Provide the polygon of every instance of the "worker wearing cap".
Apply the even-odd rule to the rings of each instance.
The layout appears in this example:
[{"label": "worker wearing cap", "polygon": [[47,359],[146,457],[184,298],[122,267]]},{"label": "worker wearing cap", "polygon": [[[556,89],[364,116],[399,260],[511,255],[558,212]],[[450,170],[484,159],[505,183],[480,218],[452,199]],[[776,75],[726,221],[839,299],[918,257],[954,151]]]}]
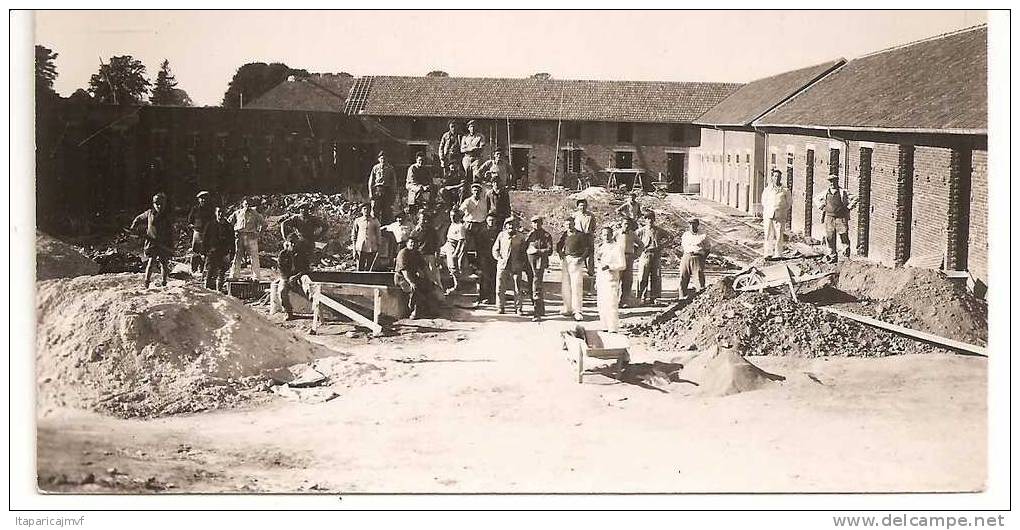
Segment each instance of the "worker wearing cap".
[{"label": "worker wearing cap", "polygon": [[386,160],[385,151],[380,151],[377,157],[378,163],[371,169],[368,181],[368,193],[374,215],[382,222],[389,222],[391,209],[394,201],[396,186],[396,176],[395,169]]},{"label": "worker wearing cap", "polygon": [[407,196],[408,210],[413,213],[422,207],[424,207],[432,185],[432,178],[431,167],[424,165],[425,155],[422,151],[415,154],[415,162],[408,167],[405,185],[408,194]]},{"label": "worker wearing cap", "polygon": [[448,121],[448,131],[442,135],[439,146],[439,154],[444,173],[444,179],[448,185],[453,179],[451,164],[460,165],[463,156],[460,151],[461,143],[461,135],[458,129],[458,123],[454,120]]},{"label": "worker wearing cap", "polygon": [[188,218],[188,224],[192,231],[192,235],[190,267],[192,273],[201,273],[204,269],[204,234],[209,224],[213,222],[214,218],[214,209],[212,205],[209,201],[211,194],[207,191],[200,191],[196,196],[197,204],[190,210]]},{"label": "worker wearing cap", "polygon": [[487,145],[485,136],[480,133],[476,132],[477,124],[475,120],[471,120],[467,122],[468,134],[461,136],[460,150],[462,157],[462,165],[467,179],[475,174],[477,167],[481,162],[484,153],[484,149]]},{"label": "worker wearing cap", "polygon": [[694,218],[689,221],[689,228],[681,237],[681,245],[683,252],[680,267],[681,271],[680,286],[681,295],[686,298],[689,293],[689,284],[692,277],[697,277],[699,290],[703,290],[705,286],[705,261],[711,250],[711,242],[706,233],[700,230],[700,219]]},{"label": "worker wearing cap", "polygon": [[172,215],[167,204],[168,200],[165,194],[161,192],[154,195],[152,199],[152,207],[134,218],[129,230],[134,233],[140,233],[144,239],[143,256],[146,260],[144,287],[149,287],[153,270],[157,265],[161,267],[162,277],[162,286],[166,286],[168,281],[170,259],[173,255],[174,236],[172,219]]},{"label": "worker wearing cap", "polygon": [[471,186],[471,194],[461,202],[459,209],[464,213],[464,220],[467,232],[468,251],[483,252],[489,252],[489,248],[481,248],[477,243],[477,236],[484,222],[486,217],[491,211],[491,204],[486,195],[483,186],[479,183],[473,183]]},{"label": "worker wearing cap", "polygon": [[545,314],[543,285],[545,272],[548,267],[549,257],[553,251],[553,247],[551,234],[543,228],[544,221],[543,217],[536,215],[531,218],[532,230],[525,239],[527,257],[529,265],[529,283],[531,287],[531,295],[534,312],[532,320],[537,322]]},{"label": "worker wearing cap", "polygon": [[480,177],[490,182],[499,182],[504,189],[514,183],[513,171],[509,164],[503,156],[502,150],[494,150],[492,159],[485,162],[478,167],[476,178]]},{"label": "worker wearing cap", "polygon": [[663,250],[669,238],[669,234],[664,230],[656,225],[656,217],[654,211],[645,211],[641,217],[642,226],[636,231],[637,247],[639,253],[637,257],[637,271],[638,279],[637,296],[641,303],[654,304],[657,298],[661,297],[661,258]]},{"label": "worker wearing cap", "polygon": [[858,201],[846,191],[839,186],[839,176],[831,173],[828,177],[829,185],[828,189],[814,198],[815,206],[822,211],[822,218],[826,234],[826,240],[830,251],[829,261],[834,263],[838,261],[836,237],[838,235],[844,246],[844,256],[849,260],[850,252],[850,242],[848,230],[850,211],[856,207]]},{"label": "worker wearing cap", "polygon": [[265,218],[256,209],[254,199],[244,198],[241,203],[240,208],[229,215],[227,220],[232,223],[235,234],[235,251],[231,277],[240,278],[244,258],[248,257],[251,264],[252,276],[256,281],[260,279],[260,269],[259,236],[265,226]]},{"label": "worker wearing cap", "polygon": [[791,200],[789,190],[782,185],[782,172],[775,168],[771,173],[772,180],[763,191],[761,198],[763,221],[764,236],[763,253],[766,259],[782,257],[785,246],[785,226],[790,218]]},{"label": "worker wearing cap", "polygon": [[381,235],[380,223],[371,213],[371,206],[366,203],[361,205],[361,216],[355,219],[352,225],[351,237],[353,257],[357,264],[357,271],[370,271],[374,269],[379,250]]},{"label": "worker wearing cap", "polygon": [[523,290],[525,279],[525,273],[529,268],[525,245],[525,238],[516,228],[516,221],[512,217],[503,223],[503,230],[497,238],[491,250],[492,255],[496,262],[496,294],[498,313],[503,314],[505,310],[506,300],[506,289],[513,287],[516,314],[523,315]]}]

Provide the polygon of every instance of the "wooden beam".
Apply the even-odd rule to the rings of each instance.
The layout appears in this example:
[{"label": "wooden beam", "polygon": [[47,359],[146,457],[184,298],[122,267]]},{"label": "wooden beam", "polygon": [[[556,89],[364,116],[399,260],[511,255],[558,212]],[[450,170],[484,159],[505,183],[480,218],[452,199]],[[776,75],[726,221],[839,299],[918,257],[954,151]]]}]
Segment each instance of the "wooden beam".
[{"label": "wooden beam", "polygon": [[356,323],[368,328],[377,334],[381,334],[383,330],[381,325],[366,317],[356,311],[329,297],[323,294],[320,289],[316,294],[315,301],[315,305],[322,304],[346,316]]},{"label": "wooden beam", "polygon": [[987,357],[987,348],[946,338],[930,333],[916,330],[893,324],[847,311],[828,307],[818,307],[822,310],[872,326],[920,340],[932,343],[956,350]]}]

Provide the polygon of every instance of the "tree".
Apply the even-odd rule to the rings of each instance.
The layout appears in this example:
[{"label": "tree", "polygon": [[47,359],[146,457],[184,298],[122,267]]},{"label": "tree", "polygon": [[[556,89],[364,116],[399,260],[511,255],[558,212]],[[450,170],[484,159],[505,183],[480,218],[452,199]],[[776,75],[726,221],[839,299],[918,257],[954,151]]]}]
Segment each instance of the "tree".
[{"label": "tree", "polygon": [[168,60],[164,59],[157,76],[150,101],[153,105],[170,106],[191,106],[192,104],[190,97],[184,90],[177,88],[177,82],[170,69]]},{"label": "tree", "polygon": [[547,80],[552,78],[551,74],[542,72],[543,73],[537,73],[532,75],[531,78],[536,79],[540,79]]},{"label": "tree", "polygon": [[427,75],[427,77],[449,77],[449,74],[447,72],[439,70],[433,70],[435,71],[430,71]]},{"label": "tree", "polygon": [[89,83],[89,93],[100,103],[126,105],[134,105],[143,104],[151,83],[145,76],[145,67],[141,62],[129,55],[111,57],[109,63],[100,65],[99,71],[91,76]]},{"label": "tree", "polygon": [[55,61],[58,55],[48,48],[40,45],[35,45],[35,88],[37,100],[47,97],[51,97],[57,95],[53,88],[54,82],[57,76]]},{"label": "tree", "polygon": [[305,69],[293,69],[282,63],[274,63],[268,64],[260,62],[243,64],[236,72],[230,82],[222,102],[222,106],[236,108],[254,100],[272,88],[284,81],[290,76],[306,77],[310,75]]}]

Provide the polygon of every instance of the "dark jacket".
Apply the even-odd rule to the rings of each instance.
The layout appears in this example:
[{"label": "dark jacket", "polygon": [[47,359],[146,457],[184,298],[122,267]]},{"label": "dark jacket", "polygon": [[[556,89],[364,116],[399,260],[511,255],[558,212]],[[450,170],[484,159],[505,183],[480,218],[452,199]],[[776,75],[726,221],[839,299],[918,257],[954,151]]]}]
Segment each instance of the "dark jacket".
[{"label": "dark jacket", "polygon": [[284,249],[280,253],[278,257],[278,264],[281,275],[285,278],[289,278],[295,275],[307,273],[310,269],[310,265],[307,256],[302,252]]}]

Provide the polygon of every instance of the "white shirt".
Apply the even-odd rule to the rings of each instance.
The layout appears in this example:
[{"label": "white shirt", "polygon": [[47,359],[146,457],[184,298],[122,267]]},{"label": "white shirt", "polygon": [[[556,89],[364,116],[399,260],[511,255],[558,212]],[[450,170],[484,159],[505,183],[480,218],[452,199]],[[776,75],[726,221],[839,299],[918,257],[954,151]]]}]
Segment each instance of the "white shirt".
[{"label": "white shirt", "polygon": [[711,243],[706,233],[700,231],[696,234],[688,230],[681,236],[681,246],[684,254],[692,254],[707,255],[711,248]]},{"label": "white shirt", "polygon": [[609,268],[612,271],[621,271],[625,269],[627,264],[625,254],[625,241],[623,237],[618,236],[613,241],[605,242],[598,248],[598,265],[600,270],[604,266]]},{"label": "white shirt", "polygon": [[461,204],[460,209],[464,214],[464,222],[484,222],[486,217],[489,212],[489,202],[483,193],[477,200],[472,196],[465,199]]},{"label": "white shirt", "polygon": [[763,212],[763,218],[767,220],[786,221],[789,217],[791,202],[789,190],[781,186],[769,186],[764,189],[761,197],[761,201]]}]

